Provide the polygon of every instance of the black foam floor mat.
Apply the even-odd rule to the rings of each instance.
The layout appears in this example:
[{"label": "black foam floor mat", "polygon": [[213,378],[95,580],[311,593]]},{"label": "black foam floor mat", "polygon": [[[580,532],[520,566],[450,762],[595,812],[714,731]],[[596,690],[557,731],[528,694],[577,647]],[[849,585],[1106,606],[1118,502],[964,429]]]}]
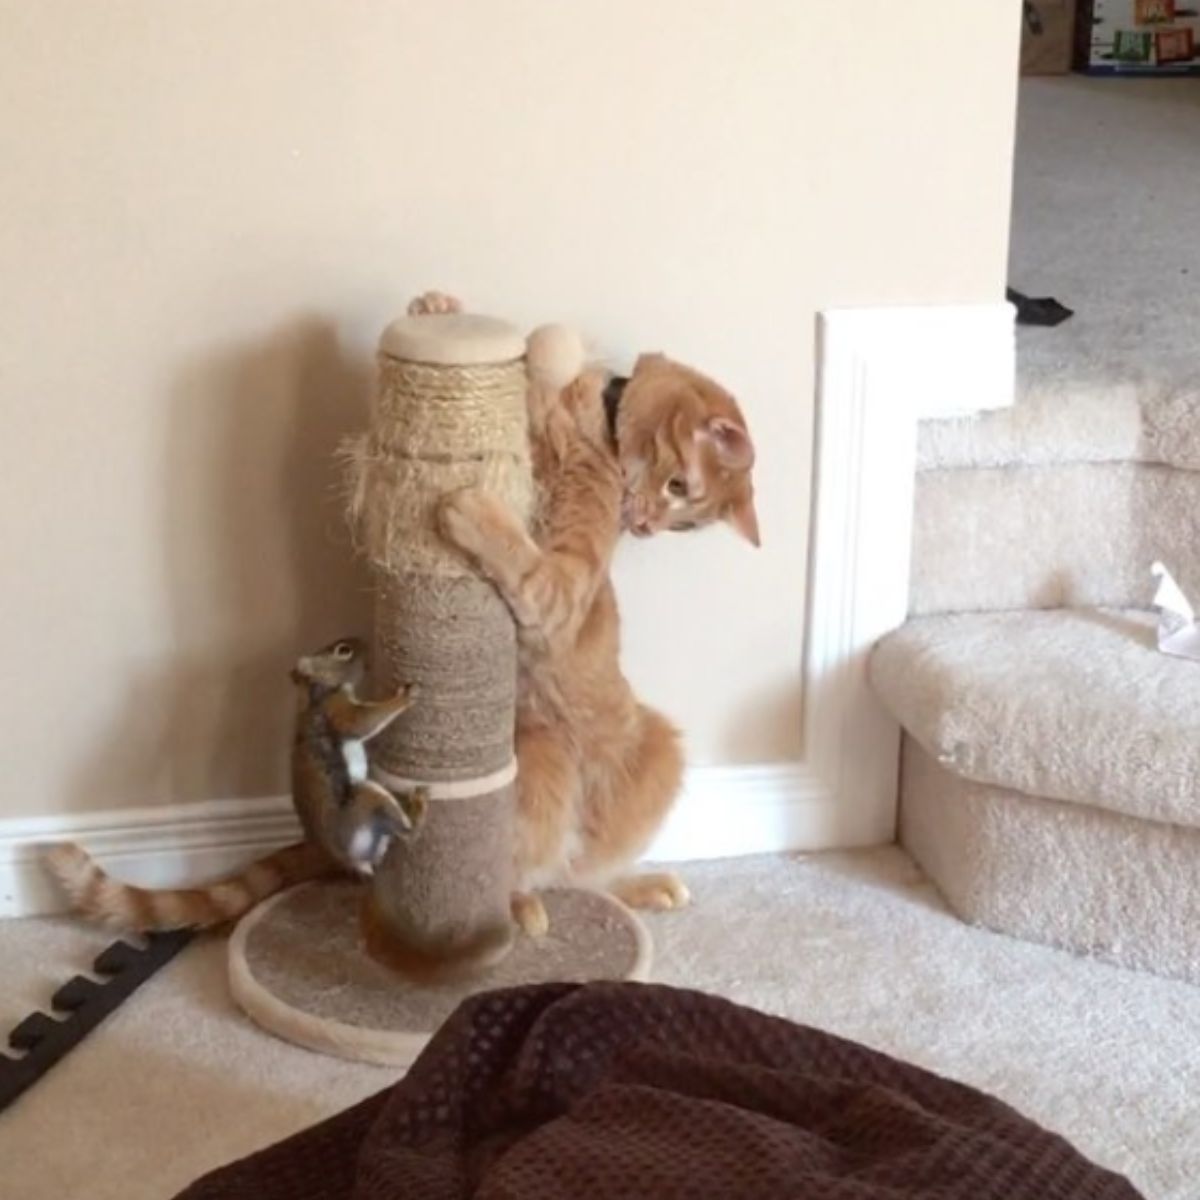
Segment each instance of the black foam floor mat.
[{"label": "black foam floor mat", "polygon": [[8,1035],[10,1049],[26,1052],[18,1057],[0,1049],[0,1111],[6,1108],[80,1042],[141,985],[175,957],[196,935],[191,929],[146,935],[144,949],[119,939],[94,958],[93,970],[103,978],[97,981],[81,975],[74,976],[56,990],[50,1001],[55,1015],[37,1010],[20,1022]]}]

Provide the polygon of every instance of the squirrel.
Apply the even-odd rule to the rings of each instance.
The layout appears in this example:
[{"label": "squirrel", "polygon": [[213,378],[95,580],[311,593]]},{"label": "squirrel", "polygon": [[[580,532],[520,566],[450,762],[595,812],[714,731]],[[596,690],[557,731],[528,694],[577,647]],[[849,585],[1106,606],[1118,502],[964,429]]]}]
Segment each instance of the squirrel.
[{"label": "squirrel", "polygon": [[146,889],[113,880],[77,843],[61,843],[49,848],[44,861],[70,898],[73,909],[97,922],[143,932],[185,928],[209,928],[232,922],[270,895],[302,881],[338,874],[371,875],[394,837],[413,835],[423,819],[428,800],[423,788],[398,799],[369,777],[365,744],[415,703],[417,686],[403,686],[394,697],[374,702],[359,700],[356,693],[366,671],[366,645],[358,638],[343,638],[299,659],[289,675],[297,691],[298,707],[291,759],[292,796],[306,839],[265,856],[233,877],[204,886],[182,889]]},{"label": "squirrel", "polygon": [[415,684],[406,685],[391,699],[373,702],[360,701],[355,693],[366,672],[366,648],[360,639],[343,639],[299,660],[290,675],[299,692],[299,710],[292,754],[293,801],[308,840],[321,846],[348,871],[371,875],[394,837],[412,833],[424,815],[428,797],[425,789],[418,788],[400,800],[369,777],[365,743],[379,734],[414,703],[418,690]]}]

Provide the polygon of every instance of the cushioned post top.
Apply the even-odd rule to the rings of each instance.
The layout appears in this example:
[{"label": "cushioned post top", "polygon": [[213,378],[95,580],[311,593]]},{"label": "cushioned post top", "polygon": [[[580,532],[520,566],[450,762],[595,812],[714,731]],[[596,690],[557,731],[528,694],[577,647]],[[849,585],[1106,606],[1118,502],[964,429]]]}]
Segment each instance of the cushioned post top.
[{"label": "cushioned post top", "polygon": [[1156,650],[1155,618],[1149,613],[1063,609],[944,615],[912,620],[877,644],[870,662],[871,682],[888,708],[914,738],[946,767],[967,779],[1059,800],[1088,804],[1142,818],[1200,827],[1200,663],[1167,656]]},{"label": "cushioned post top", "polygon": [[448,366],[465,366],[506,362],[521,358],[525,352],[525,339],[515,327],[501,320],[476,314],[448,313],[399,318],[387,326],[380,338],[379,349],[384,355],[408,361]]}]

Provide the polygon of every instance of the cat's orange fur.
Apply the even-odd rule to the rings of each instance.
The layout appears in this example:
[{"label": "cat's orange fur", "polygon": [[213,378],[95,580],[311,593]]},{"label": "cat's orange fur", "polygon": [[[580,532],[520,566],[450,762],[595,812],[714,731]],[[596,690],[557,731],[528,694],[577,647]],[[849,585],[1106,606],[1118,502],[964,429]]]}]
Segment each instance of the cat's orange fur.
[{"label": "cat's orange fur", "polygon": [[755,545],[758,539],[749,472],[754,456],[741,414],[728,394],[698,373],[659,356],[643,356],[628,384],[618,413],[616,446],[610,445],[602,398],[605,376],[589,371],[557,395],[534,383],[529,390],[530,436],[540,503],[531,535],[499,500],[471,488],[448,497],[440,512],[442,531],[493,581],[515,615],[521,648],[516,742],[519,765],[516,918],[532,933],[544,932],[547,917],[533,890],[560,880],[604,885],[636,907],[673,908],[687,903],[688,891],[673,873],[620,877],[656,833],[679,791],[684,763],[679,733],[666,718],[638,701],[619,667],[619,615],[608,567],[623,524],[642,534],[727,520]]}]

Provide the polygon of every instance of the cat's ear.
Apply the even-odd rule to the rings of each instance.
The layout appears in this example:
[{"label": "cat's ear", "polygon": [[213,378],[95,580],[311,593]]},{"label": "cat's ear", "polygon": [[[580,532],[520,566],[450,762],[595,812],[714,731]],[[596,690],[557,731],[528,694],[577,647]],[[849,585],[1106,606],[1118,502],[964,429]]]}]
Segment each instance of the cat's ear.
[{"label": "cat's ear", "polygon": [[745,428],[734,421],[723,417],[715,417],[708,420],[697,432],[697,436],[711,442],[721,465],[732,470],[749,470],[755,461],[755,449]]},{"label": "cat's ear", "polygon": [[636,360],[634,367],[634,374],[660,367],[667,362],[666,356],[662,352],[641,353]]},{"label": "cat's ear", "polygon": [[731,503],[723,515],[723,519],[741,536],[755,547],[760,547],[761,543],[757,517],[751,493],[747,492]]}]

